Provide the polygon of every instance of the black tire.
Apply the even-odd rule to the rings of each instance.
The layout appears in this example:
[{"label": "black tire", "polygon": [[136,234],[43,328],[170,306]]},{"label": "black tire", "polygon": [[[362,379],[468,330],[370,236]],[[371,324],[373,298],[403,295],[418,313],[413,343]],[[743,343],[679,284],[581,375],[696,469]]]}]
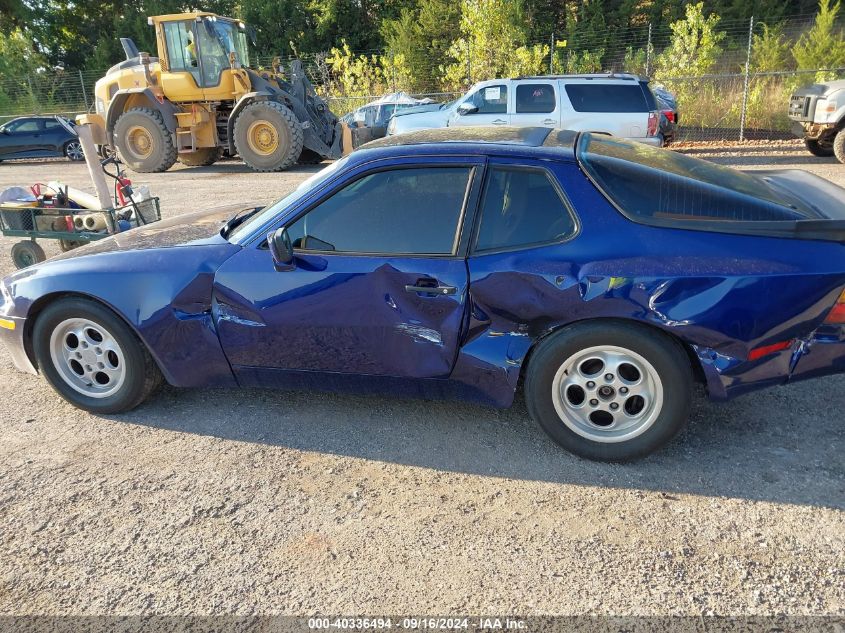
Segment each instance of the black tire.
[{"label": "black tire", "polygon": [[[132,330],[124,321],[103,305],[91,300],[73,297],[67,297],[52,303],[37,316],[32,335],[33,348],[38,368],[56,392],[76,407],[93,413],[104,414],[120,413],[133,409],[146,399],[162,383],[162,375],[155,362]],[[53,332],[64,320],[78,318],[89,320],[107,330],[120,347],[125,365],[125,380],[115,393],[101,398],[88,396],[78,391],[68,384],[54,364],[50,351],[50,339]]]},{"label": "black tire", "polygon": [[67,252],[74,249],[86,244],[86,242],[81,240],[71,240],[59,239],[58,242],[59,247],[62,252]]},{"label": "black tire", "polygon": [[833,139],[832,147],[835,157],[841,163],[845,164],[845,127],[841,128]]},{"label": "black tire", "polygon": [[209,166],[215,163],[221,157],[221,149],[216,148],[203,148],[190,153],[182,153],[178,155],[178,161],[186,166]]},{"label": "black tire", "polygon": [[321,155],[304,147],[297,161],[300,165],[316,165],[322,163],[324,159]]},{"label": "black tire", "polygon": [[834,155],[834,151],[833,146],[829,143],[824,143],[818,140],[810,139],[804,139],[805,145],[808,151],[815,156],[820,157],[830,157]]},{"label": "black tire", "polygon": [[97,145],[97,151],[100,158],[105,159],[110,158],[116,155],[116,151],[114,147],[110,145]]},{"label": "black tire", "polygon": [[[283,104],[272,101],[256,101],[246,106],[235,120],[233,134],[236,149],[244,163],[254,170],[261,172],[282,171],[294,165],[302,152],[303,140],[303,130],[295,115]],[[258,132],[253,130],[253,126],[260,126],[263,122],[265,130],[273,131],[275,139],[268,137],[266,151],[262,152],[257,138],[250,141],[251,136],[259,136]]]},{"label": "black tire", "polygon": [[[531,415],[551,438],[568,451],[592,460],[617,462],[633,460],[651,453],[670,441],[684,426],[688,418],[692,395],[693,375],[689,360],[683,348],[668,336],[643,326],[619,323],[585,323],[566,327],[541,341],[529,360],[524,388],[527,406]],[[600,346],[610,346],[633,352],[647,361],[656,372],[662,386],[662,405],[654,410],[656,417],[639,435],[613,442],[595,440],[573,430],[557,412],[553,396],[553,387],[556,375],[566,362],[579,352]],[[603,384],[603,369],[599,369],[599,376],[594,384],[597,396]],[[601,400],[584,393],[584,406]],[[626,404],[614,414],[621,415]],[[602,435],[602,429],[598,429],[593,435]]]},{"label": "black tire", "polygon": [[46,256],[42,247],[34,241],[26,240],[14,244],[11,250],[11,255],[16,268],[21,269],[37,264],[46,260]]},{"label": "black tire", "polygon": [[74,162],[83,161],[85,160],[85,158],[81,143],[79,140],[73,140],[66,142],[63,148],[63,153],[65,157]]},{"label": "black tire", "polygon": [[[141,173],[164,172],[174,165],[177,159],[177,151],[171,134],[165,125],[162,115],[151,108],[136,108],[123,113],[118,119],[114,129],[114,139],[122,161],[135,171]],[[129,137],[129,132],[133,132],[132,140]],[[145,135],[138,130],[145,130]]]}]

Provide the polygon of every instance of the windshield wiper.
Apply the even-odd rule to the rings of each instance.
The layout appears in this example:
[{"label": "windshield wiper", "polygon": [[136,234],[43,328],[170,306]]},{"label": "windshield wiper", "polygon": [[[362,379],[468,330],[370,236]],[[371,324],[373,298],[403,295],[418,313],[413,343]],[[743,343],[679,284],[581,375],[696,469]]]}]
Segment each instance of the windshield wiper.
[{"label": "windshield wiper", "polygon": [[226,221],[221,230],[222,237],[227,238],[231,231],[238,226],[242,224],[263,208],[261,207],[256,207],[251,209],[244,209],[235,214],[233,217]]}]

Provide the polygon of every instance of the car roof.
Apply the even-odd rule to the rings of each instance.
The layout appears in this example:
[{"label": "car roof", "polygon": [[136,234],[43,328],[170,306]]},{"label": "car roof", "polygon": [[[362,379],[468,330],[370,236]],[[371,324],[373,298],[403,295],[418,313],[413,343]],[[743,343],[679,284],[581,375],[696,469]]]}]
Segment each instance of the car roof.
[{"label": "car roof", "polygon": [[405,154],[500,155],[504,154],[547,157],[568,160],[574,160],[574,148],[578,133],[570,130],[560,130],[544,127],[447,127],[422,130],[383,138],[368,143],[354,152],[361,155],[362,160]]}]

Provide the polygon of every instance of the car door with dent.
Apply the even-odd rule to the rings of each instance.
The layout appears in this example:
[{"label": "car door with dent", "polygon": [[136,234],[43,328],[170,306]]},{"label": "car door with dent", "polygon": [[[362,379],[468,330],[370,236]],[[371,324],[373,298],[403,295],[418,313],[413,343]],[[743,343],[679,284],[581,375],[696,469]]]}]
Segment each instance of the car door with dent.
[{"label": "car door with dent", "polygon": [[446,378],[453,368],[464,321],[468,283],[465,253],[468,237],[463,229],[464,217],[477,199],[482,162],[481,158],[429,157],[372,163],[346,174],[315,201],[283,212],[267,229],[286,228],[294,246],[294,262],[287,270],[277,270],[262,234],[221,267],[215,278],[215,320],[223,348],[241,383],[285,384],[284,371],[417,378]]}]

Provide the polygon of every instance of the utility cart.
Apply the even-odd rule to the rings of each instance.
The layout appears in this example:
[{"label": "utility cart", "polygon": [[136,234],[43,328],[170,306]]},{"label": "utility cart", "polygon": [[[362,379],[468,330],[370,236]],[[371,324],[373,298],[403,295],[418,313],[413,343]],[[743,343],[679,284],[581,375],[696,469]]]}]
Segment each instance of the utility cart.
[{"label": "utility cart", "polygon": [[[121,174],[119,164],[115,158],[107,158],[102,163],[103,172],[115,180],[114,195],[115,204],[112,208],[97,209],[39,204],[38,200],[26,201],[0,202],[0,231],[3,236],[25,238],[12,246],[11,256],[18,270],[46,260],[45,252],[36,240],[41,239],[59,240],[60,250],[67,251],[95,240],[102,239],[137,226],[148,224],[160,220],[159,198],[151,197],[136,201],[129,183]],[[105,167],[109,164],[116,164],[116,173],[109,172]],[[56,197],[61,200],[60,191]]]}]

